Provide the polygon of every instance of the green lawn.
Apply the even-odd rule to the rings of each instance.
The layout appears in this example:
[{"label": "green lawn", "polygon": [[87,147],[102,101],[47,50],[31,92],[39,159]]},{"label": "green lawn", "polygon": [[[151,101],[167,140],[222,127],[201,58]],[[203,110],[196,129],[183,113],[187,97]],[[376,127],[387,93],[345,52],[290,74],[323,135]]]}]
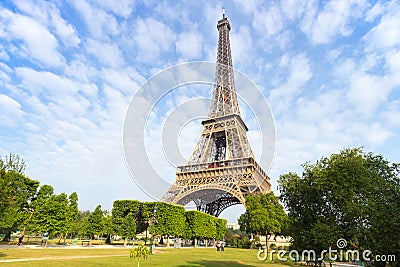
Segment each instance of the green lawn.
[{"label": "green lawn", "polygon": [[[129,259],[128,255],[129,249],[93,249],[89,248],[85,249],[26,249],[10,248],[8,249],[0,249],[0,260],[22,258],[54,258],[44,260],[34,261],[14,262],[0,263],[1,266],[137,266],[136,261]],[[216,252],[214,248],[207,249],[203,248],[184,248],[180,249],[157,249],[157,253],[150,256],[147,260],[141,261],[140,267],[153,266],[224,266],[235,267],[258,266],[278,267],[288,266],[277,263],[273,263],[268,261],[262,262],[257,259],[257,250],[232,249],[226,248],[224,252]],[[72,256],[102,256],[95,258],[89,258],[67,259],[63,258],[57,259],[53,259],[56,257],[70,257]],[[120,256],[110,256],[112,255],[122,255]]]}]

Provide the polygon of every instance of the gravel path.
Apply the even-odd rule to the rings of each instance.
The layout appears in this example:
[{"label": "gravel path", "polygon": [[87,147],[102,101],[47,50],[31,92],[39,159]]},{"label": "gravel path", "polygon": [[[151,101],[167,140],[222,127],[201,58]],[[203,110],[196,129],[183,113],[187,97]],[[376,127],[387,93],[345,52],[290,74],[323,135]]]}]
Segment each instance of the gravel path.
[{"label": "gravel path", "polygon": [[83,256],[56,256],[50,257],[32,258],[14,259],[12,259],[0,260],[0,263],[11,262],[16,262],[31,261],[50,260],[67,259],[71,259],[90,258],[111,257],[123,256],[127,256],[127,254],[116,254],[114,255],[101,255]]}]

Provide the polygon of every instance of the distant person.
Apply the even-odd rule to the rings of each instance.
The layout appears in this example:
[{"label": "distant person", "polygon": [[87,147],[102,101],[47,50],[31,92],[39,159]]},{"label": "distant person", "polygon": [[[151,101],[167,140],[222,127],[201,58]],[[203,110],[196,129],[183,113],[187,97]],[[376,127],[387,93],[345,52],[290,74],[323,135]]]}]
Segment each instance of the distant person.
[{"label": "distant person", "polygon": [[218,241],[216,247],[217,247],[217,251],[220,251],[221,245],[220,241]]},{"label": "distant person", "polygon": [[24,236],[24,234],[22,234],[18,239],[17,247],[18,245],[19,247],[22,243]]},{"label": "distant person", "polygon": [[221,244],[221,251],[224,252],[224,241],[222,241]]},{"label": "distant person", "polygon": [[47,243],[49,235],[49,233],[47,232],[43,234],[42,239],[41,246],[43,246],[47,247]]}]

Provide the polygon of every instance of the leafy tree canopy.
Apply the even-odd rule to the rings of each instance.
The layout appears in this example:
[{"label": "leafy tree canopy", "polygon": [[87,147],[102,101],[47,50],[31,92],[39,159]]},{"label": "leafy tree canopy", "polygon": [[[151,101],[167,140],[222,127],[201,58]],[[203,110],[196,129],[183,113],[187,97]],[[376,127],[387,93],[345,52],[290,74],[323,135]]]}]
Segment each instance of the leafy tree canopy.
[{"label": "leafy tree canopy", "polygon": [[382,156],[364,152],[362,148],[344,149],[329,157],[323,157],[314,164],[304,163],[302,176],[292,173],[281,175],[279,179],[280,197],[289,213],[289,234],[294,238],[293,247],[299,250],[306,249],[312,249],[319,251],[330,247],[335,248],[337,239],[342,238],[347,239],[348,249],[370,250],[375,254],[394,254],[400,258],[400,205],[400,193],[399,164],[390,163]]}]

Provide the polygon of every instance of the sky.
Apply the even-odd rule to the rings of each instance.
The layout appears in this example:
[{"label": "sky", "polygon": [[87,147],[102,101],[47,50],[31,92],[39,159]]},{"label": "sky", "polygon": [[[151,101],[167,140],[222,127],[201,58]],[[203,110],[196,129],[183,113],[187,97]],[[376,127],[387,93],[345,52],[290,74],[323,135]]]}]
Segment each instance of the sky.
[{"label": "sky", "polygon": [[[26,174],[41,183],[53,185],[56,192],[79,193],[79,209],[92,210],[99,204],[109,211],[115,199],[153,200],[135,183],[124,160],[123,137],[124,120],[129,104],[142,84],[164,69],[184,62],[203,61],[215,62],[218,37],[216,26],[223,6],[231,25],[231,41],[233,65],[259,87],[268,103],[274,119],[275,143],[275,155],[269,171],[273,191],[278,195],[277,182],[279,175],[292,171],[301,173],[301,164],[314,161],[348,147],[364,147],[365,151],[381,154],[392,162],[400,162],[400,19],[400,2],[351,0],[317,1],[310,0],[252,1],[134,1],[126,0],[16,1],[2,0],[0,4],[0,157],[11,152],[20,155],[27,163]],[[166,120],[169,116],[163,116],[188,99],[211,96],[211,86],[191,85],[187,89],[174,91],[159,101],[149,117],[144,141],[152,162],[167,181],[174,182],[175,169],[157,149],[163,132],[160,119]],[[180,135],[171,139],[177,144],[184,158],[189,157],[201,132],[201,119],[207,114],[203,113],[181,126]],[[239,104],[245,122],[250,126],[249,139],[256,156],[260,150],[260,135],[242,100]],[[221,215],[233,223],[244,208],[238,205],[225,211]]]}]

